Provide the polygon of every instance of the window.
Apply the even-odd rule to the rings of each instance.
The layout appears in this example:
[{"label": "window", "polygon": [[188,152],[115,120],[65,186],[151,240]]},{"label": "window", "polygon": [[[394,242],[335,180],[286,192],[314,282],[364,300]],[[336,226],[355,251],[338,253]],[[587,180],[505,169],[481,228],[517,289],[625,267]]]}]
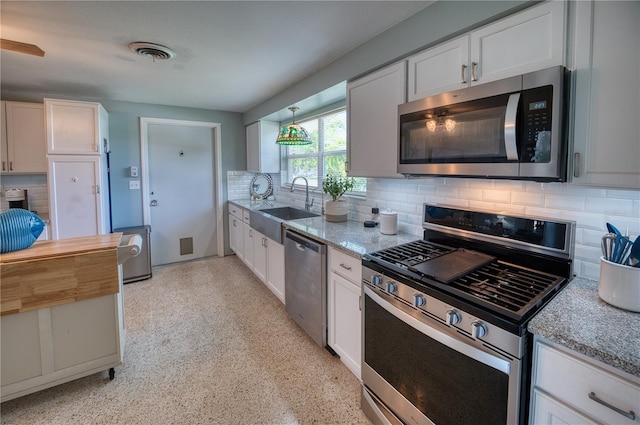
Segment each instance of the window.
[{"label": "window", "polygon": [[[309,133],[313,143],[309,145],[295,146],[286,146],[286,183],[291,183],[295,177],[300,176],[307,178],[310,187],[321,187],[322,180],[327,174],[338,175],[345,175],[347,126],[346,119],[346,108],[297,122]],[[353,191],[348,193],[364,195],[366,189],[366,178],[356,178]]]}]

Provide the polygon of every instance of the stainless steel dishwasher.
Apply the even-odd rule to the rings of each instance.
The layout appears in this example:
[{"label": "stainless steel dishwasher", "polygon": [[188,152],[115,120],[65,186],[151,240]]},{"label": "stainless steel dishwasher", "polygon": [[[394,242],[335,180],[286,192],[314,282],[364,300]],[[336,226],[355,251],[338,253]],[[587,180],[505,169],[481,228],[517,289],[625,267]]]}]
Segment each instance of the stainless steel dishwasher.
[{"label": "stainless steel dishwasher", "polygon": [[286,310],[296,323],[304,329],[314,341],[322,347],[326,347],[327,335],[327,311],[326,270],[326,245],[313,241],[287,229],[285,235],[285,292]]}]

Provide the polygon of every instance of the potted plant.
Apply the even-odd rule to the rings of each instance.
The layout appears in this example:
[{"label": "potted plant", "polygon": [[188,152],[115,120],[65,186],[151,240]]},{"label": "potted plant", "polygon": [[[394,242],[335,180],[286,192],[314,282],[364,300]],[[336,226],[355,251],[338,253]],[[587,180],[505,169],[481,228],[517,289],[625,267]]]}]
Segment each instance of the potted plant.
[{"label": "potted plant", "polygon": [[330,195],[332,199],[325,202],[325,220],[333,222],[341,222],[347,220],[348,212],[347,204],[346,200],[340,198],[346,191],[354,189],[354,179],[341,176],[336,177],[336,176],[328,174],[323,181],[322,186],[324,192]]}]

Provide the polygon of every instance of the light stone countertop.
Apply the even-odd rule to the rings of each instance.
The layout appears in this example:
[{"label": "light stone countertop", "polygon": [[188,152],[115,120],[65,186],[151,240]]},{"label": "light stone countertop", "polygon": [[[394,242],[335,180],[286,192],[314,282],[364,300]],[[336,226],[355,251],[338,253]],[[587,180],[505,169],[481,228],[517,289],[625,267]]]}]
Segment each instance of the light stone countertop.
[{"label": "light stone countertop", "polygon": [[620,309],[606,303],[598,297],[598,282],[582,278],[574,278],[554,299],[529,322],[528,329],[532,333],[610,366],[640,378],[640,314]]},{"label": "light stone countertop", "polygon": [[[327,222],[323,216],[317,217],[283,221],[284,227],[295,231],[313,239],[326,244],[356,258],[360,258],[366,253],[421,239],[421,236],[400,232],[395,235],[385,235],[380,233],[379,227],[365,228],[362,222],[350,220],[343,222]],[[236,200],[231,202],[242,208],[257,210],[276,207],[289,206],[289,204],[272,201],[240,201]]]}]

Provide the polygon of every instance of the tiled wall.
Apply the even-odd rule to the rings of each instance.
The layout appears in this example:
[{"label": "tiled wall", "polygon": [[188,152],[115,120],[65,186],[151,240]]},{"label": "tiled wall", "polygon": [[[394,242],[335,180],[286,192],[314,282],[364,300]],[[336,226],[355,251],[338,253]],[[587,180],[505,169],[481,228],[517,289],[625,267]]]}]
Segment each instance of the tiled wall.
[{"label": "tiled wall", "polygon": [[[574,271],[579,276],[596,280],[599,276],[600,240],[606,229],[606,222],[611,222],[623,232],[627,230],[633,238],[640,234],[640,191],[578,187],[569,184],[498,180],[449,178],[383,179],[368,178],[367,183],[367,195],[364,199],[349,197],[349,219],[361,221],[370,219],[372,206],[383,210],[389,208],[398,212],[399,230],[422,237],[421,216],[422,204],[426,202],[493,211],[502,211],[513,214],[572,220],[576,222],[575,263]],[[274,183],[277,200],[304,207],[304,191],[296,189],[293,193]],[[247,177],[233,176],[228,178],[229,184],[246,185],[244,189],[237,189],[245,195],[237,199],[249,199],[248,186],[253,174],[240,171]],[[315,201],[312,210],[320,212],[322,193],[316,190],[311,196]],[[275,183],[279,181],[279,175],[272,175]],[[248,179],[245,184],[238,181],[244,178]]]},{"label": "tiled wall", "polygon": [[28,202],[29,209],[36,212],[40,215],[42,214],[48,216],[49,212],[47,177],[45,174],[36,174],[34,175],[4,175],[0,177],[0,210],[7,210],[9,206],[4,195],[5,190],[16,188],[27,190]]}]

